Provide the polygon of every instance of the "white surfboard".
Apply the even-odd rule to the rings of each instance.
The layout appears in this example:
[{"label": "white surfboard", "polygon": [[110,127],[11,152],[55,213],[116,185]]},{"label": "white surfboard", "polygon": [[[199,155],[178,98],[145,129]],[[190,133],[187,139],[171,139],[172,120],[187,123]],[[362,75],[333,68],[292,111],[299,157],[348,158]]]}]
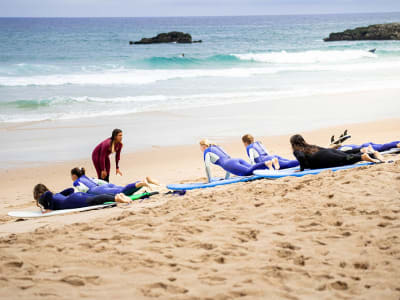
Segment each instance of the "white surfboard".
[{"label": "white surfboard", "polygon": [[50,212],[44,213],[38,210],[39,211],[12,211],[7,214],[10,216],[20,218],[30,218],[45,217],[64,214],[75,212],[79,212],[93,210],[116,206],[118,204],[114,203],[109,203],[111,204],[106,204],[91,206],[79,208],[72,209],[56,210]]}]

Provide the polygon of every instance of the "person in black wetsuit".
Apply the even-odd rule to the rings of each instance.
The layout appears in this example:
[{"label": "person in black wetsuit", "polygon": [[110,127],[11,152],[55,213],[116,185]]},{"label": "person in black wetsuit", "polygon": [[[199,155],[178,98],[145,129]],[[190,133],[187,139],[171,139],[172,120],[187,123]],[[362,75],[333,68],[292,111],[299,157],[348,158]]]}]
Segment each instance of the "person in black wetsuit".
[{"label": "person in black wetsuit", "polygon": [[305,169],[314,169],[336,167],[353,164],[361,161],[374,162],[379,162],[384,160],[382,155],[378,151],[373,152],[374,159],[369,154],[360,152],[355,150],[346,151],[342,151],[334,149],[330,149],[308,144],[301,135],[297,134],[290,138],[290,142],[293,150],[293,153],[299,162],[301,171]]}]

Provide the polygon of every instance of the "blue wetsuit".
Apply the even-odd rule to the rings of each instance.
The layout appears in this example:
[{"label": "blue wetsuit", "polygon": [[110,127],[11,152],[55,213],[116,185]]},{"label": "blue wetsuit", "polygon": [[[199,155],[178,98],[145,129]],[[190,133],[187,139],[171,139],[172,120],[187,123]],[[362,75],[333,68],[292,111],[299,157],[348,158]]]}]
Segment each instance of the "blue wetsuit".
[{"label": "blue wetsuit", "polygon": [[85,193],[80,193],[82,192],[75,193],[73,188],[69,188],[59,193],[54,194],[49,191],[46,192],[40,197],[39,202],[45,209],[55,210],[68,209],[78,208],[102,204],[106,202],[114,202],[114,196],[110,195],[92,195]]},{"label": "blue wetsuit", "polygon": [[261,162],[254,165],[252,165],[246,161],[242,159],[231,158],[223,149],[215,145],[210,145],[204,152],[204,160],[206,164],[206,170],[209,181],[211,181],[211,177],[208,164],[210,162],[217,165],[221,167],[228,172],[226,178],[228,178],[230,173],[239,176],[248,176],[252,175],[254,170],[261,169],[266,169],[265,163]]},{"label": "blue wetsuit", "polygon": [[378,144],[370,142],[365,143],[361,145],[356,145],[352,144],[346,145],[341,146],[338,150],[344,151],[352,149],[359,149],[370,146],[371,145],[374,150],[380,152],[390,150],[388,149],[396,148],[400,141],[393,141],[393,142],[382,144]]},{"label": "blue wetsuit", "polygon": [[101,185],[97,183],[92,179],[84,175],[80,176],[75,182],[74,180],[73,186],[78,188],[83,186],[88,188],[87,192],[88,194],[97,195],[106,194],[115,195],[120,193],[124,193],[126,195],[131,195],[140,189],[135,186],[139,181],[129,184],[124,187],[119,186],[109,183]]},{"label": "blue wetsuit", "polygon": [[289,168],[296,167],[300,164],[297,160],[290,160],[282,157],[278,155],[269,155],[267,151],[263,145],[259,142],[254,142],[246,147],[246,150],[249,157],[253,164],[264,162],[277,158],[281,169],[285,169]]}]

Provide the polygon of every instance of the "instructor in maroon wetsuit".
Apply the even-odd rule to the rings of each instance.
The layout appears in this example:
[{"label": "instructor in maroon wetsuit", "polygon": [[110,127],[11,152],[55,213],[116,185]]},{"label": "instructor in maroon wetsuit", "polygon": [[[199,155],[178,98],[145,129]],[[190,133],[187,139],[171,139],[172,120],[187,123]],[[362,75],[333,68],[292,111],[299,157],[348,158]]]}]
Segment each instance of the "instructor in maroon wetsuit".
[{"label": "instructor in maroon wetsuit", "polygon": [[115,157],[116,165],[116,175],[122,175],[121,170],[120,172],[119,167],[120,153],[123,145],[122,142],[122,130],[118,129],[114,129],[110,138],[108,138],[99,144],[94,150],[92,154],[92,160],[97,173],[99,179],[102,179],[109,182],[110,168],[110,162],[109,155],[115,152],[116,153]]}]

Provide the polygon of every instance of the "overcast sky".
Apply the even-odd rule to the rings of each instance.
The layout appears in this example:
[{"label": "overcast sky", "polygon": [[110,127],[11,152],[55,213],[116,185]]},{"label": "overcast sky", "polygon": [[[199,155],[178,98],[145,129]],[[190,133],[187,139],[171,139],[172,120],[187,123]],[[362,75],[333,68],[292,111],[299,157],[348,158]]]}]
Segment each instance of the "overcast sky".
[{"label": "overcast sky", "polygon": [[400,12],[400,0],[0,0],[0,17],[126,17],[165,16],[214,16],[239,15],[296,14],[343,13],[372,12]]}]

